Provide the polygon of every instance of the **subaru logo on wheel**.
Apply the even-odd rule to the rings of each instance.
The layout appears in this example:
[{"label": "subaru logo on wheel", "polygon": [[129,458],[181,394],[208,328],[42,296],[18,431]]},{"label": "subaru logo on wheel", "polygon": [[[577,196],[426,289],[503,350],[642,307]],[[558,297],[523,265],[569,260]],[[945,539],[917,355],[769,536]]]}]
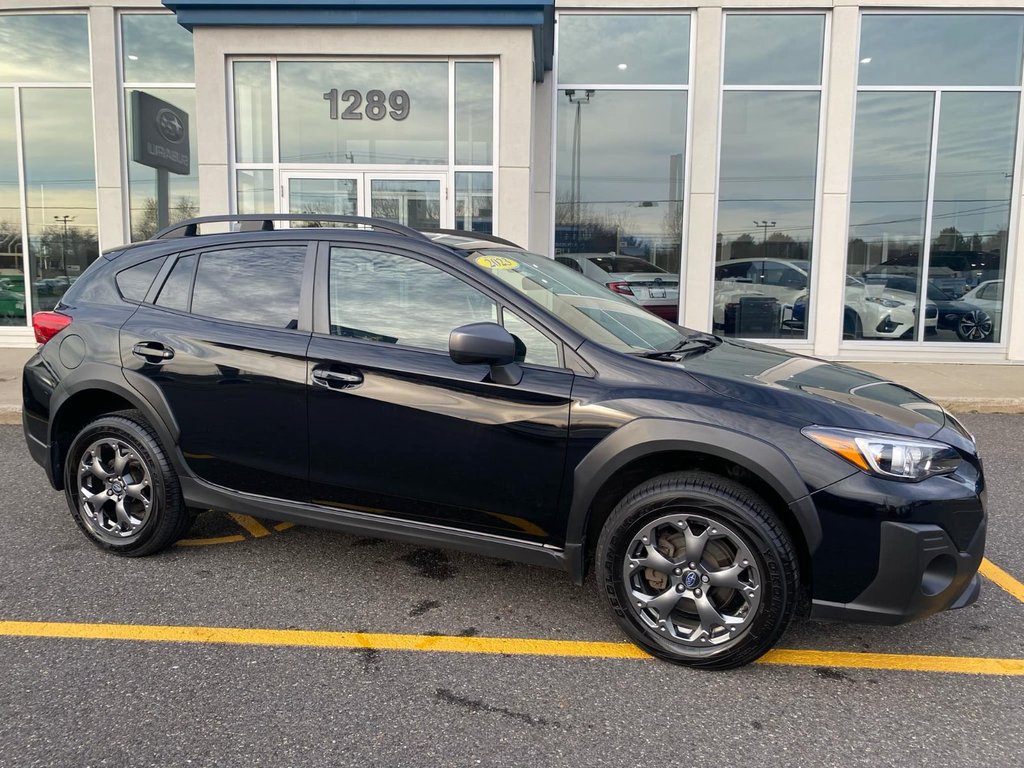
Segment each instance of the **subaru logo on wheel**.
[{"label": "subaru logo on wheel", "polygon": [[690,571],[686,573],[684,579],[684,583],[687,588],[692,589],[698,585],[700,581],[700,577],[695,571]]},{"label": "subaru logo on wheel", "polygon": [[183,123],[176,113],[169,109],[163,108],[156,114],[156,124],[159,132],[164,139],[171,143],[180,143],[184,137],[184,127]]}]

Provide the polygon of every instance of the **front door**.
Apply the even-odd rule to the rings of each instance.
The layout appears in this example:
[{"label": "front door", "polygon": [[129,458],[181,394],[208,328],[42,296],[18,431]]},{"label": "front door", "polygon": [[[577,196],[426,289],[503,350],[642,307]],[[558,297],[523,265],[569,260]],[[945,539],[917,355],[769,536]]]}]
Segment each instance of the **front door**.
[{"label": "front door", "polygon": [[[559,528],[556,518],[565,457],[572,373],[559,366],[558,344],[466,278],[412,253],[386,251],[354,241],[321,246],[316,277],[314,335],[309,349],[310,379],[309,393],[310,487],[313,502],[549,543]],[[448,336],[453,327],[480,321],[502,322],[521,342],[524,376],[516,387],[491,383],[488,366],[454,364],[448,353]]]},{"label": "front door", "polygon": [[447,176],[443,174],[393,173],[328,173],[295,171],[284,173],[282,187],[283,195],[282,210],[289,213],[306,214],[367,216],[391,221],[418,229],[449,228]]}]

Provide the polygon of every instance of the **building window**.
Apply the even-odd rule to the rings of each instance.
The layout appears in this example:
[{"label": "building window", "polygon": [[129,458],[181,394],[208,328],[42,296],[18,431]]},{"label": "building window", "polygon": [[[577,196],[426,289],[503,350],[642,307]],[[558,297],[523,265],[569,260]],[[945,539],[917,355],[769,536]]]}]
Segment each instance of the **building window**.
[{"label": "building window", "polygon": [[1024,16],[1000,14],[866,14],[862,15],[843,338],[875,341],[1000,342],[1003,323],[1003,289],[1009,256],[1008,239],[1024,42]]},{"label": "building window", "polygon": [[86,14],[2,14],[0,22],[0,118],[0,325],[25,326],[32,311],[52,309],[69,286],[98,255],[95,176],[88,20]]},{"label": "building window", "polygon": [[195,153],[198,124],[195,107],[194,60],[191,33],[178,24],[173,14],[132,13],[120,15],[122,66],[127,144],[128,199],[131,241],[146,240],[162,227],[198,215],[198,171]]},{"label": "building window", "polygon": [[433,61],[236,60],[231,64],[234,126],[235,201],[239,213],[283,212],[301,214],[355,215],[384,217],[411,226],[456,228],[487,232],[493,231],[493,184],[495,163],[495,64],[490,61],[437,60]]},{"label": "building window", "polygon": [[587,14],[561,13],[558,18],[556,165],[554,213],[554,253],[612,253],[638,257],[652,264],[651,273],[668,272],[657,291],[678,301],[678,277],[682,247],[684,185],[690,49],[690,17],[686,14]]},{"label": "building window", "polygon": [[714,281],[713,328],[727,336],[805,339],[808,332],[812,267],[814,263],[817,179],[825,21],[824,14],[760,14],[732,13],[726,16],[722,103],[716,258]]}]

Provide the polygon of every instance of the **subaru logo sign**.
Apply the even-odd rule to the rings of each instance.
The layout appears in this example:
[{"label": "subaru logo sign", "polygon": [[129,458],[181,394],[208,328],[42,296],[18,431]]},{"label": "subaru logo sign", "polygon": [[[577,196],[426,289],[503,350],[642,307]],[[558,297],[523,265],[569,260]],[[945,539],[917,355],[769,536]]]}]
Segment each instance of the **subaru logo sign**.
[{"label": "subaru logo sign", "polygon": [[148,93],[136,90],[131,92],[132,160],[159,170],[184,175],[190,174],[189,117],[186,111]]},{"label": "subaru logo sign", "polygon": [[180,143],[183,139],[185,134],[185,130],[183,122],[173,110],[166,108],[161,108],[156,116],[156,122],[157,128],[162,137],[168,142],[174,144]]},{"label": "subaru logo sign", "polygon": [[684,580],[684,584],[688,589],[692,589],[696,587],[700,582],[700,577],[695,571],[690,571],[686,573]]}]

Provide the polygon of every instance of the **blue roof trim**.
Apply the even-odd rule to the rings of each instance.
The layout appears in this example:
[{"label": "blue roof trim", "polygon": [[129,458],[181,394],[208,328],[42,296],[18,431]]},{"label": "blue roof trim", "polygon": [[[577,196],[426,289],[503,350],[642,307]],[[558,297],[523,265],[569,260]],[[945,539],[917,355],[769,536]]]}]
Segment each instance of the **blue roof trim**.
[{"label": "blue roof trim", "polygon": [[543,81],[545,72],[552,69],[554,34],[554,0],[410,0],[300,0],[293,2],[278,0],[163,0],[165,6],[176,14],[178,23],[190,30],[197,26],[365,26],[436,27],[529,27],[533,30],[535,78],[537,82]]}]

